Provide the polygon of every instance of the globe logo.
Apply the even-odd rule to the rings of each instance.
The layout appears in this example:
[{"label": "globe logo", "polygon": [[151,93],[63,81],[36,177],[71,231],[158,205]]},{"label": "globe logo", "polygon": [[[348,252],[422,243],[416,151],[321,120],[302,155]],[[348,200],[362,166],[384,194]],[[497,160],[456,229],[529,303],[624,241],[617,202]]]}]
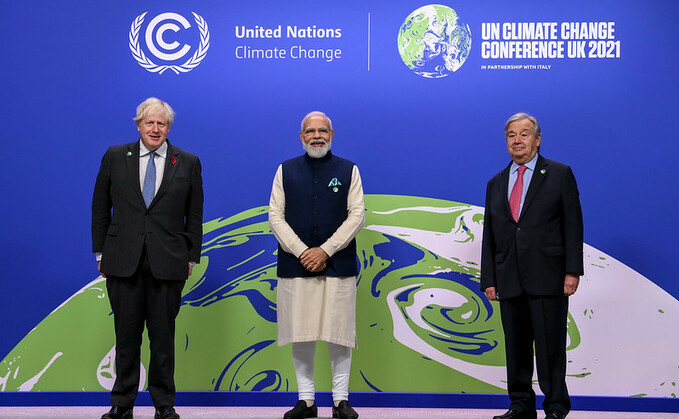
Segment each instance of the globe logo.
[{"label": "globe logo", "polygon": [[459,69],[464,63],[469,55],[471,48],[471,32],[468,25],[459,22],[457,12],[449,7],[436,4],[421,7],[414,11],[406,18],[399,31],[398,40],[398,49],[404,64],[418,75],[429,78],[442,78]]}]

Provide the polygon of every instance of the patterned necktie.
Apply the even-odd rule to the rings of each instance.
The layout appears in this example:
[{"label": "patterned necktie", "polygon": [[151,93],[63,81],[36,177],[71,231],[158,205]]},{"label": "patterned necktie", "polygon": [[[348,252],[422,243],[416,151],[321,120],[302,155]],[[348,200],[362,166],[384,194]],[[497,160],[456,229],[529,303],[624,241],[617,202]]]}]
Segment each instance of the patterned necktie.
[{"label": "patterned necktie", "polygon": [[518,176],[510,194],[509,203],[511,211],[512,216],[515,221],[518,221],[520,207],[523,190],[523,176],[527,166],[519,166],[518,171]]},{"label": "patterned necktie", "polygon": [[142,194],[147,207],[148,208],[153,199],[155,193],[156,177],[155,152],[149,152],[149,161],[148,163],[144,181]]}]

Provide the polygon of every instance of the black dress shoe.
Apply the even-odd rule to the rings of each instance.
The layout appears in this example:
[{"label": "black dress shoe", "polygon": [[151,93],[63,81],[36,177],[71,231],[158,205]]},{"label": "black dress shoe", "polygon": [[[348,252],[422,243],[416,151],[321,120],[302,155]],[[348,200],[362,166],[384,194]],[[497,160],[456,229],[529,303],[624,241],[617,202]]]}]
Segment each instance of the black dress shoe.
[{"label": "black dress shoe", "polygon": [[555,411],[550,411],[547,415],[545,419],[565,419],[566,415],[566,414],[559,411],[553,410]]},{"label": "black dress shoe", "polygon": [[163,406],[156,408],[155,412],[154,419],[180,419],[180,416],[177,414],[172,406]]},{"label": "black dress shoe", "polygon": [[357,412],[352,408],[348,401],[343,400],[339,402],[337,407],[333,406],[332,411],[332,417],[342,419],[357,419],[359,416]]},{"label": "black dress shoe", "polygon": [[537,412],[533,411],[527,412],[514,409],[510,409],[502,415],[494,416],[493,419],[537,419]]},{"label": "black dress shoe", "polygon": [[133,419],[133,408],[123,408],[119,406],[112,406],[112,408],[106,413],[101,416],[101,419]]},{"label": "black dress shoe", "polygon": [[300,399],[293,408],[285,413],[283,419],[297,419],[314,418],[318,417],[318,411],[317,406],[314,402],[311,406],[307,406],[306,401]]}]

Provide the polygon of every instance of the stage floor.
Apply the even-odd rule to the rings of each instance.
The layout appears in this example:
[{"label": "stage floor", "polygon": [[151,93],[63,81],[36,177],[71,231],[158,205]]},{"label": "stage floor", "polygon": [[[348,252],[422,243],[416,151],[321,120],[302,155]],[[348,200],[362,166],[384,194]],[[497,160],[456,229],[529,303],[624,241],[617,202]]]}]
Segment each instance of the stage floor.
[{"label": "stage floor", "polygon": [[[424,409],[402,408],[369,408],[355,407],[361,419],[489,419],[505,411],[499,410],[471,409]],[[176,409],[183,419],[280,419],[287,409],[282,407],[187,407],[178,406]],[[110,408],[106,406],[96,407],[60,407],[0,407],[0,419],[97,419]],[[568,415],[568,419],[662,419],[679,418],[679,413],[573,411]],[[134,415],[135,419],[153,419],[154,409],[149,406],[135,407]],[[319,419],[331,419],[331,409],[328,407],[319,407]],[[539,414],[537,418],[543,418],[544,414]]]}]

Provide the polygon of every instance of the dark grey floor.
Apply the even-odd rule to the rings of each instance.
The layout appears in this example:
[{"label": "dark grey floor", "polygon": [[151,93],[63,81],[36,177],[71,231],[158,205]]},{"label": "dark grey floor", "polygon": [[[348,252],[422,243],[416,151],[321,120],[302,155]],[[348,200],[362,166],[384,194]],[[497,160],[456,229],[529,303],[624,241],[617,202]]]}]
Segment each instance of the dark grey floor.
[{"label": "dark grey floor", "polygon": [[[467,409],[456,409],[362,408],[357,409],[361,419],[462,419],[490,419],[495,415],[503,413],[499,410]],[[177,411],[183,419],[280,419],[287,408],[280,407],[184,407],[178,406]],[[110,407],[61,407],[0,407],[0,419],[98,419]],[[679,413],[609,412],[573,411],[568,415],[568,419],[668,419],[672,418],[679,419]],[[143,406],[135,408],[134,415],[135,419],[152,419],[154,412],[153,407]],[[331,419],[330,408],[322,407],[319,411],[319,419]],[[542,419],[544,414],[537,417]]]}]

